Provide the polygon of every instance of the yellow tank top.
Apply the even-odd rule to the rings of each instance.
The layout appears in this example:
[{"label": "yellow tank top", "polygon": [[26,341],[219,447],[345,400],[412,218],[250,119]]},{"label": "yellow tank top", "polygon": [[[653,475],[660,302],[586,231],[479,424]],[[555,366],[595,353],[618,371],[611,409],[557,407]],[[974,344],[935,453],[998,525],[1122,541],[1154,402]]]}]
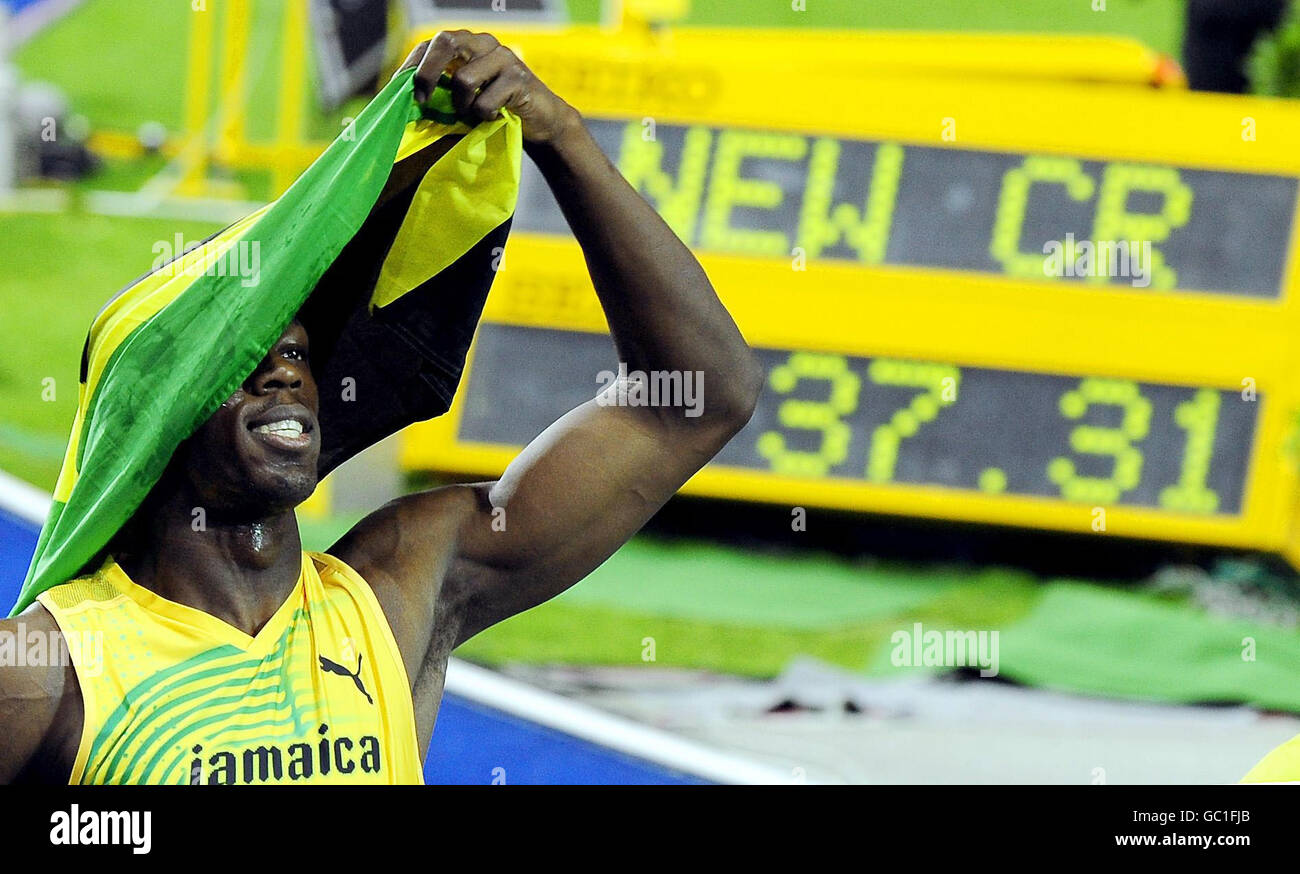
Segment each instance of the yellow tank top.
[{"label": "yellow tank top", "polygon": [[253,638],[206,612],[165,599],[133,582],[111,557],[92,575],[57,586],[38,596],[65,634],[84,700],[84,726],[70,784],[372,784],[423,783],[410,686],[393,634],[369,585],[341,560],[322,553],[304,552],[301,575],[291,595]]}]

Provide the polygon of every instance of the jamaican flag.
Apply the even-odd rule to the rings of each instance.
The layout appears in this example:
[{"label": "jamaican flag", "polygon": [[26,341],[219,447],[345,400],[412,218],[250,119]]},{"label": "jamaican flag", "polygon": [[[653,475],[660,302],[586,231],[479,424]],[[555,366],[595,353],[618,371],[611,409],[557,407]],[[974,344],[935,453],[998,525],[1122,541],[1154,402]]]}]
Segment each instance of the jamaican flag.
[{"label": "jamaican flag", "polygon": [[164,471],[173,453],[247,378],[296,315],[308,330],[320,399],[321,477],[353,455],[410,423],[443,414],[451,403],[515,208],[522,150],[520,122],[506,111],[499,120],[469,126],[454,119],[447,90],[438,87],[424,107],[414,101],[414,69],[398,75],[280,198],[119,291],[95,317],[82,354],[78,407],[52,505],[12,615],[24,609],[44,590],[91,571]]}]

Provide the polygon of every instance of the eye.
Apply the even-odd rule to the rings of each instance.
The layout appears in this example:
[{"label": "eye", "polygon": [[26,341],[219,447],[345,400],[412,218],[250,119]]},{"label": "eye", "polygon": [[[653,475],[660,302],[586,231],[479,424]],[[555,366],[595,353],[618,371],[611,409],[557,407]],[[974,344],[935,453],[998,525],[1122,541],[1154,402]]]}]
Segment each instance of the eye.
[{"label": "eye", "polygon": [[296,348],[287,350],[284,354],[284,357],[298,361],[303,361],[307,360],[307,354],[304,349]]}]

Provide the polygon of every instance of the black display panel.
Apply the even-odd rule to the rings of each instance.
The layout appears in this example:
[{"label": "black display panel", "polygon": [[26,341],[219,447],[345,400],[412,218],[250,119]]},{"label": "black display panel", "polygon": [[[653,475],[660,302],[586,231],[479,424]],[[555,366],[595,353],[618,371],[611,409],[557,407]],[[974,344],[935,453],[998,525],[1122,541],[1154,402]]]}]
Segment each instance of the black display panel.
[{"label": "black display panel", "polygon": [[[757,348],[768,377],[754,418],[719,454],[714,463],[800,477],[933,486],[987,493],[1044,496],[1083,504],[1140,506],[1193,515],[1238,515],[1242,509],[1260,397],[1247,401],[1237,392],[1082,376],[1063,376],[927,362]],[[481,323],[457,436],[462,440],[522,447],[564,413],[596,395],[599,372],[618,370],[616,355],[607,335]],[[704,382],[701,396],[707,405],[709,386]]]},{"label": "black display panel", "polygon": [[[787,259],[800,257],[871,264],[937,268],[1152,291],[1189,290],[1262,298],[1279,298],[1285,278],[1298,185],[1295,177],[1199,170],[1147,163],[1090,161],[1058,156],[905,145],[783,132],[659,124],[647,120],[588,120],[587,125],[604,151],[693,250]],[[553,198],[531,162],[526,162],[515,230],[565,236],[570,232]]]}]

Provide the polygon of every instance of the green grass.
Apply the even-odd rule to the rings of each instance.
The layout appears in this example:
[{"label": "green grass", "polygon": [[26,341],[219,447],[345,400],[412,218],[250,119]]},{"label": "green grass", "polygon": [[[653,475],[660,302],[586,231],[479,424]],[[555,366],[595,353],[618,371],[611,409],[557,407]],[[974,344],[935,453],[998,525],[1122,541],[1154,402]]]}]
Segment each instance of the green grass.
[{"label": "green grass", "polygon": [[[898,622],[861,623],[814,631],[680,619],[633,611],[578,606],[559,598],[506,621],[471,640],[459,649],[456,655],[486,664],[526,663],[625,666],[652,664],[661,667],[702,669],[762,678],[777,675],[797,656],[807,655],[853,670],[862,669],[898,626]],[[653,640],[653,659],[647,648],[647,637]]]},{"label": "green grass", "polygon": [[[514,662],[632,666],[653,662],[656,666],[712,670],[746,676],[769,677],[780,673],[797,655],[810,656],[850,670],[898,676],[888,661],[891,635],[919,620],[929,628],[1002,628],[1026,615],[1037,602],[1038,584],[1026,576],[997,568],[979,571],[975,582],[954,587],[938,598],[931,595],[936,569],[921,567],[891,569],[892,583],[880,586],[872,573],[840,562],[797,556],[763,556],[762,561],[790,568],[787,593],[757,592],[734,600],[736,607],[751,607],[752,621],[720,621],[713,616],[707,590],[700,599],[678,599],[672,611],[613,606],[619,580],[627,580],[627,557],[646,550],[675,551],[675,546],[649,543],[640,538],[627,545],[602,570],[562,596],[489,629],[463,646],[457,654],[489,665]],[[854,575],[860,596],[879,598],[880,608],[861,618],[826,622],[817,627],[801,627],[763,617],[763,612],[817,599],[832,608],[841,592],[836,577]],[[639,580],[646,589],[669,585],[678,574],[690,574],[699,563],[688,551],[675,560],[662,563],[659,578]],[[738,550],[711,548],[716,563],[733,566],[738,582],[752,557]],[[915,606],[904,606],[917,589],[923,593]]]}]

